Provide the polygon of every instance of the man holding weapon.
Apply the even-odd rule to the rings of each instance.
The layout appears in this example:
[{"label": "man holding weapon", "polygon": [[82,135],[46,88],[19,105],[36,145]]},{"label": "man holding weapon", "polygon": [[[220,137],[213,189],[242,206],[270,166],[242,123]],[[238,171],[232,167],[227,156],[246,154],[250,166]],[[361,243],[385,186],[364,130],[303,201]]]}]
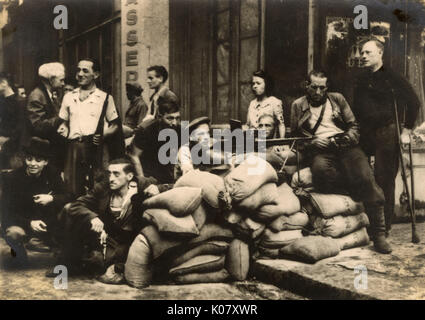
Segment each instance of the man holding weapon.
[{"label": "man holding weapon", "polygon": [[[386,235],[387,237],[391,228],[391,221],[394,214],[395,192],[395,178],[397,174],[399,165],[399,158],[402,162],[402,176],[406,191],[408,192],[401,146],[410,144],[410,135],[415,122],[420,105],[419,100],[408,81],[389,68],[383,66],[384,45],[378,40],[373,39],[363,43],[361,52],[363,64],[368,70],[357,78],[354,87],[354,94],[353,111],[360,124],[360,145],[368,156],[375,155],[375,163],[374,167],[376,180],[383,190],[385,197],[385,213]],[[415,230],[413,212],[411,211],[413,223],[413,242],[418,242],[418,237]]]},{"label": "man holding weapon", "polygon": [[359,127],[349,105],[342,94],[334,92],[328,92],[328,79],[325,73],[312,70],[308,76],[306,88],[306,95],[294,101],[292,105],[291,116],[291,133],[296,136],[309,136],[314,138],[303,144],[302,149],[303,161],[311,167],[314,185],[318,192],[327,193],[339,193],[343,190],[347,191],[354,200],[363,202],[367,214],[371,223],[371,237],[377,252],[389,254],[392,250],[385,237],[384,197],[382,189],[376,183],[366,156],[359,146]]},{"label": "man holding weapon", "polygon": [[[93,186],[94,171],[105,167],[103,162],[107,163],[107,159],[103,160],[104,149],[102,145],[104,141],[115,145],[109,149],[109,158],[114,159],[124,155],[124,145],[121,122],[114,103],[113,97],[97,88],[96,81],[100,73],[99,65],[94,59],[83,59],[78,64],[76,79],[80,87],[65,95],[59,114],[63,122],[58,129],[59,133],[69,140],[68,149],[65,161],[65,181],[70,192],[77,196],[85,194],[86,190]],[[111,141],[115,135],[117,141]],[[87,186],[87,175],[90,179]]]}]

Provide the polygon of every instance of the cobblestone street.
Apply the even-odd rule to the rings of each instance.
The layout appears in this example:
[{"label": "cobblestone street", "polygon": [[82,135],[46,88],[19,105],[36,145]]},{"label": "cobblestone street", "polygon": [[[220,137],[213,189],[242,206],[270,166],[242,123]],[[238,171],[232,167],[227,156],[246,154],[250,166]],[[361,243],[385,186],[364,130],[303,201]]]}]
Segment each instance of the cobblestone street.
[{"label": "cobblestone street", "polygon": [[68,290],[58,290],[54,288],[54,279],[43,276],[47,269],[52,266],[52,254],[29,252],[30,266],[24,269],[11,268],[11,258],[9,249],[4,240],[0,238],[0,299],[8,300],[17,299],[43,299],[54,300],[58,299],[109,300],[133,299],[138,300],[216,300],[262,300],[266,299],[277,300],[297,300],[303,298],[280,289],[272,285],[262,283],[255,280],[231,283],[205,284],[181,285],[153,285],[143,290],[132,288],[126,285],[109,285],[101,283],[93,279],[81,277],[69,277]]}]

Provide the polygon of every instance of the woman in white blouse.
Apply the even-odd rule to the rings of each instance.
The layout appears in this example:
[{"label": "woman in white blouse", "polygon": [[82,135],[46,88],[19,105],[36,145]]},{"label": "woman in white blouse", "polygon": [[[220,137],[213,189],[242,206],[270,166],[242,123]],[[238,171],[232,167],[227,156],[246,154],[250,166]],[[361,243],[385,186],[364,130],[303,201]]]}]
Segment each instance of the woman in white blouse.
[{"label": "woman in white blouse", "polygon": [[285,137],[285,127],[284,123],[282,101],[271,95],[273,86],[272,80],[262,69],[253,73],[252,82],[252,90],[256,98],[250,102],[247,115],[247,126],[251,129],[258,129],[260,115],[267,114],[272,116],[275,121],[278,125],[277,130],[276,130],[280,138]]}]

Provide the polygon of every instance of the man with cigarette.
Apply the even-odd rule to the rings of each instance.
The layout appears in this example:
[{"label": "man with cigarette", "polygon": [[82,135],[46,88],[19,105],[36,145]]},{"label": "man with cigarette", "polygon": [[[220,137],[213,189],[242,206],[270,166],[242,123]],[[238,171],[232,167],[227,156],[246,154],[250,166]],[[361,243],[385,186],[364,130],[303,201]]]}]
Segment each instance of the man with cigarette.
[{"label": "man with cigarette", "polygon": [[52,244],[52,237],[58,229],[57,215],[64,205],[71,200],[70,196],[65,190],[65,186],[59,173],[48,165],[51,154],[49,141],[33,136],[28,147],[24,148],[25,154],[25,165],[5,175],[1,205],[2,217],[2,227],[6,241],[11,248],[11,255],[24,265],[27,261],[27,254],[24,245],[28,240],[27,248],[37,251],[49,251]]},{"label": "man with cigarette", "polygon": [[[62,250],[58,263],[67,266],[71,273],[87,273],[98,274],[103,272],[109,265],[118,270],[123,268],[128,253],[129,247],[141,228],[141,219],[143,211],[141,203],[147,197],[166,190],[167,186],[156,186],[156,179],[139,177],[138,183],[134,183],[135,170],[131,160],[124,158],[111,160],[108,167],[108,178],[96,183],[93,189],[86,195],[80,197],[72,203],[66,213],[65,234]],[[105,275],[102,279],[105,283],[112,281]],[[54,273],[47,273],[46,276],[55,276]]]}]

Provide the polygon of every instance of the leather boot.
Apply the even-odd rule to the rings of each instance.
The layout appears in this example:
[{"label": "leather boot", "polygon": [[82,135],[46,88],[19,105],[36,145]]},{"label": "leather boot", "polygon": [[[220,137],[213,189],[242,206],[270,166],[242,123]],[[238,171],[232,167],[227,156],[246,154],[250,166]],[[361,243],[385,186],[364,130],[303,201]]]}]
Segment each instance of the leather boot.
[{"label": "leather boot", "polygon": [[391,246],[387,241],[385,236],[386,232],[385,218],[384,211],[384,206],[369,206],[365,204],[366,213],[368,214],[370,222],[371,237],[373,242],[374,242],[374,246],[377,252],[385,254],[388,254],[392,252]]}]

